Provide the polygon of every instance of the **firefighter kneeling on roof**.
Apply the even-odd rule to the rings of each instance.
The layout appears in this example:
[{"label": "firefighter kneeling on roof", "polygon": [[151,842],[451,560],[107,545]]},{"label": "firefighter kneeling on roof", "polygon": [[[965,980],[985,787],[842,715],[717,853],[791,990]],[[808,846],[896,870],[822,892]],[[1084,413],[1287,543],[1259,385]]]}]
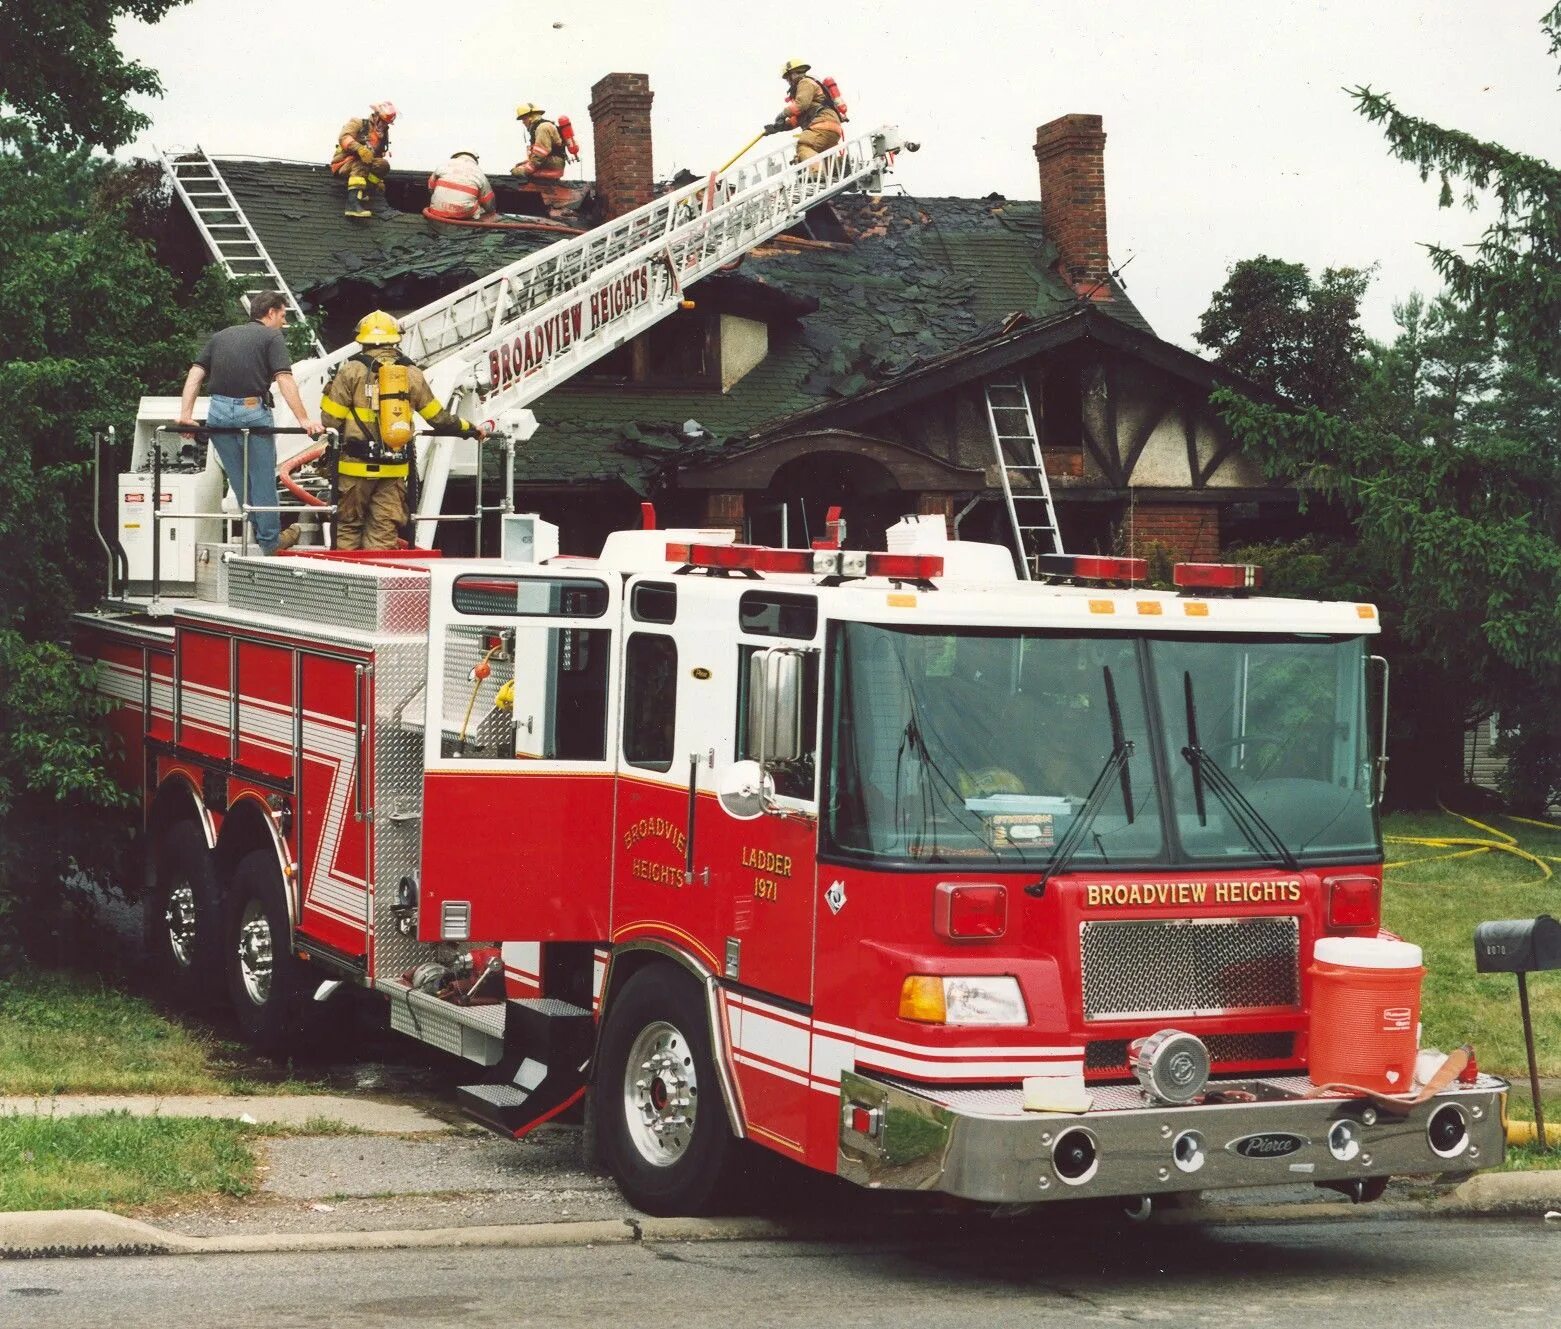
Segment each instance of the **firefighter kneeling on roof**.
[{"label": "firefighter kneeling on roof", "polygon": [[374,191],[383,191],[385,180],[389,173],[390,127],[397,117],[397,110],[392,102],[374,102],[368,118],[354,117],[346,122],[339,133],[336,152],[330,163],[331,172],[347,180],[347,204],[343,215],[353,218],[373,218],[371,202]]},{"label": "firefighter kneeling on roof", "polygon": [[488,179],[479,166],[477,154],[469,151],[456,152],[438,171],[429,176],[431,199],[424,215],[437,220],[462,221],[466,220],[483,221],[496,215],[495,194]]},{"label": "firefighter kneeling on roof", "polygon": [[483,439],[488,429],[452,415],[434,398],[422,370],[398,352],[401,332],[394,316],[376,310],[361,319],[355,339],[365,350],[343,363],[327,387],[321,405],[321,416],[341,429],[342,441],[337,467],[336,549],[395,549],[400,529],[410,520],[406,491],[418,416],[438,431]]}]

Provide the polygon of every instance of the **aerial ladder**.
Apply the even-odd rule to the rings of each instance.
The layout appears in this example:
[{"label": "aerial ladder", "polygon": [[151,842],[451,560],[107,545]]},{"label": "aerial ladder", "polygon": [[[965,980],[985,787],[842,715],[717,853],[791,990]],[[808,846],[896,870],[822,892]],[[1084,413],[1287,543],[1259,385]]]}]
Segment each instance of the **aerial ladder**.
[{"label": "aerial ladder", "polygon": [[[434,395],[466,418],[491,420],[498,431],[524,441],[537,427],[527,405],[683,306],[687,287],[800,222],[810,209],[854,187],[877,193],[903,144],[897,129],[886,126],[795,164],[790,144],[670,192],[587,233],[559,241],[400,318],[403,353],[423,367]],[[432,546],[458,440],[437,436],[421,452],[416,544]],[[354,344],[294,366],[305,402],[316,399],[337,367],[358,350]],[[475,459],[475,445],[466,441],[467,457]]]}]

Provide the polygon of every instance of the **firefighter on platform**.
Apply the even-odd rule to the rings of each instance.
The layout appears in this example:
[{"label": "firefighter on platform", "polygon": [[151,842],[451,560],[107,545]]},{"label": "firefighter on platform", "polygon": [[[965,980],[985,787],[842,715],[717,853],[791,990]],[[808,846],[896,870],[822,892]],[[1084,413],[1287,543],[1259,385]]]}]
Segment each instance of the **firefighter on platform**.
[{"label": "firefighter on platform", "polygon": [[400,529],[410,520],[406,491],[418,416],[438,431],[482,439],[488,430],[451,414],[434,398],[422,370],[398,352],[401,332],[394,316],[375,310],[361,320],[355,336],[363,351],[344,362],[327,387],[320,407],[323,418],[341,429],[342,441],[337,467],[336,549],[395,549]]},{"label": "firefighter on platform", "polygon": [[371,218],[373,214],[370,204],[374,190],[382,190],[389,171],[390,127],[397,117],[396,107],[389,100],[373,103],[368,118],[353,117],[344,124],[339,134],[336,153],[330,163],[332,172],[347,179],[347,203],[344,216],[356,218]]},{"label": "firefighter on platform", "polygon": [[485,220],[496,215],[495,196],[489,180],[479,167],[477,154],[469,151],[459,151],[428,178],[432,197],[424,215],[434,219],[452,221]]},{"label": "firefighter on platform", "polygon": [[795,161],[801,162],[837,145],[843,138],[842,118],[844,110],[823,83],[808,76],[811,64],[793,59],[784,63],[781,74],[788,84],[788,99],[780,114],[764,128],[766,134],[798,129]]},{"label": "firefighter on platform", "polygon": [[525,102],[516,107],[516,118],[524,123],[529,135],[529,149],[526,159],[514,165],[511,174],[526,180],[560,180],[563,176],[566,164],[566,148],[564,136],[557,125],[544,117],[544,109],[530,102]]}]

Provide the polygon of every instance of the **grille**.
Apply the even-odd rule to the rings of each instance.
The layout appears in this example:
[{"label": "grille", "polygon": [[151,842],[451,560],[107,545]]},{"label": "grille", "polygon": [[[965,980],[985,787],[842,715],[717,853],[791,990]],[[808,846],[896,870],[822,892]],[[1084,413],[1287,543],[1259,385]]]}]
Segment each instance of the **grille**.
[{"label": "grille", "polygon": [[1081,924],[1081,963],[1085,1019],[1207,1015],[1235,1009],[1296,1007],[1299,1000],[1299,920],[1293,916],[1264,918],[1122,921],[1087,921]]},{"label": "grille", "polygon": [[[1288,1060],[1294,1056],[1294,1034],[1287,1032],[1272,1033],[1218,1034],[1202,1037],[1213,1063],[1243,1063]],[[1113,1070],[1126,1071],[1128,1039],[1092,1041],[1086,1045],[1085,1070]]]}]

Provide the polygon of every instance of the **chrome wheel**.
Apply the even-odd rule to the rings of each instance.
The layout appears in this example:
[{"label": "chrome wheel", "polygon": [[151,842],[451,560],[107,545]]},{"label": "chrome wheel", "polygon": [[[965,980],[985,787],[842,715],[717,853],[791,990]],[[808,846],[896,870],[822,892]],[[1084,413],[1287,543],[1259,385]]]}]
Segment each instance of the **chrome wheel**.
[{"label": "chrome wheel", "polygon": [[671,1166],[683,1156],[693,1138],[697,1104],[698,1084],[692,1049],[679,1029],[663,1020],[646,1025],[634,1040],[626,1061],[623,1091],[625,1120],[630,1138],[638,1153],[648,1162],[659,1167]]},{"label": "chrome wheel", "polygon": [[180,967],[186,969],[193,964],[196,940],[196,900],[194,891],[188,882],[182,882],[169,892],[164,910],[164,921],[167,931],[170,949],[175,960]]},{"label": "chrome wheel", "polygon": [[262,1006],[269,1000],[274,966],[273,941],[271,929],[260,901],[251,899],[245,905],[238,930],[238,955],[240,975],[246,994],[255,1005]]}]

